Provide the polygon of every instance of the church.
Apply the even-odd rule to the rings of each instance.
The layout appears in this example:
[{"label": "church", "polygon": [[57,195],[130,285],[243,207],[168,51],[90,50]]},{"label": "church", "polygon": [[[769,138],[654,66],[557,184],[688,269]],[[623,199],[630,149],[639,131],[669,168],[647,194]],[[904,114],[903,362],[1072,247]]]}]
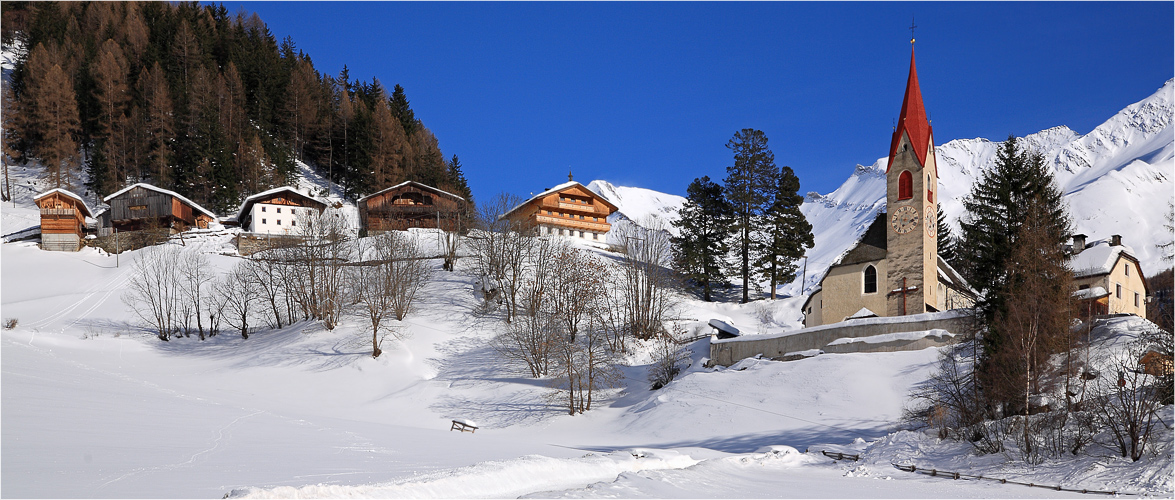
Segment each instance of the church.
[{"label": "church", "polygon": [[879,214],[855,246],[831,266],[802,308],[806,328],[857,318],[900,316],[942,311],[972,306],[974,293],[959,274],[938,256],[936,230],[938,180],[932,129],[927,118],[918,82],[913,47],[911,47],[911,59],[907,84],[898,122],[893,133],[886,170],[886,211]]}]

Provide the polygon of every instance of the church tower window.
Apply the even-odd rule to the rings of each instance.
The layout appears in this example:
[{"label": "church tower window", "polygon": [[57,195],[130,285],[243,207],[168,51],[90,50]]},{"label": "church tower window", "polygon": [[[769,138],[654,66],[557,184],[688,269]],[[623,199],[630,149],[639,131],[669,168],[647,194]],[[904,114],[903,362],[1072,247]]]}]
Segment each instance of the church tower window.
[{"label": "church tower window", "polygon": [[877,272],[875,267],[869,264],[864,271],[864,293],[869,294],[877,292]]},{"label": "church tower window", "polygon": [[912,176],[909,171],[904,171],[899,175],[898,184],[898,191],[899,195],[897,199],[902,200],[910,199],[913,197],[912,182]]}]

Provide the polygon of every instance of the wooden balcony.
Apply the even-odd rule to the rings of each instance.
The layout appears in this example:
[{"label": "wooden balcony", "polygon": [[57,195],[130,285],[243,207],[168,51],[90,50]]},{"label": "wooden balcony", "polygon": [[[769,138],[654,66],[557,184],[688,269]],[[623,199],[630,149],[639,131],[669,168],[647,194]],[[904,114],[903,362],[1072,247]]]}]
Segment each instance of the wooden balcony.
[{"label": "wooden balcony", "polygon": [[541,215],[535,216],[538,224],[548,225],[604,233],[610,231],[610,224],[603,222],[595,222],[576,219],[570,219]]},{"label": "wooden balcony", "polygon": [[77,210],[72,208],[41,208],[39,213],[43,216],[49,215],[58,216],[68,216],[73,217],[77,215]]},{"label": "wooden balcony", "polygon": [[588,213],[594,213],[598,211],[594,205],[560,202],[545,202],[540,205],[541,210],[553,210],[572,211]]}]

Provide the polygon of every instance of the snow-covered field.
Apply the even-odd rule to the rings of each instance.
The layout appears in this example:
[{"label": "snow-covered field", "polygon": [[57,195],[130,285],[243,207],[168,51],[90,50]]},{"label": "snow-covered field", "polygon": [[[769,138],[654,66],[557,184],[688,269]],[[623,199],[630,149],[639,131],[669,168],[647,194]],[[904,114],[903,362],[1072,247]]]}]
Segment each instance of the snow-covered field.
[{"label": "snow-covered field", "polygon": [[[899,420],[908,392],[935,368],[937,350],[870,354],[828,354],[788,363],[748,360],[726,369],[702,368],[709,340],[695,342],[691,367],[663,390],[649,391],[641,353],[631,357],[623,389],[584,415],[570,416],[549,398],[548,381],[530,379],[495,355],[487,340],[502,328],[498,319],[478,315],[472,275],[437,271],[417,311],[396,328],[404,335],[376,359],[370,358],[369,335],[352,316],[332,332],[306,321],[278,330],[261,330],[244,339],[230,331],[202,342],[193,337],[161,342],[139,324],[121,300],[137,251],[115,257],[91,248],[76,253],[44,252],[31,240],[0,244],[0,307],[4,319],[18,319],[15,329],[0,331],[0,493],[5,497],[344,497],[1055,497],[1075,494],[987,482],[945,480],[897,471],[890,462],[991,471],[1078,487],[1172,494],[1170,445],[1137,465],[1107,456],[1040,473],[1003,457],[972,457],[966,444],[943,442],[920,432],[901,431]],[[714,317],[749,331],[767,333],[796,327],[797,299],[747,305],[702,303],[686,298],[678,314],[690,328]],[[239,259],[223,229],[186,238],[182,251],[208,253],[215,268],[226,271]],[[27,199],[0,208],[0,229],[6,234],[36,222],[36,212]],[[473,434],[449,431],[451,419],[472,419],[481,427]],[[834,462],[819,450],[863,453],[862,462]],[[759,324],[764,307],[773,308],[775,321]]]}]

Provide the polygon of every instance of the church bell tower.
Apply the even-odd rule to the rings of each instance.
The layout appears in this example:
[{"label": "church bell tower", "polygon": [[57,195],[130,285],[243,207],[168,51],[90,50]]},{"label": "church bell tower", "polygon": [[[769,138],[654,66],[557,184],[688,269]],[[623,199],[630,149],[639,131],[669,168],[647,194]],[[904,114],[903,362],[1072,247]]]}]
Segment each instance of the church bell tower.
[{"label": "church bell tower", "polygon": [[937,209],[938,183],[932,129],[926,115],[917,77],[913,44],[911,39],[911,58],[908,80],[899,120],[893,134],[886,172],[887,184],[887,262],[886,290],[887,317],[937,311]]}]

